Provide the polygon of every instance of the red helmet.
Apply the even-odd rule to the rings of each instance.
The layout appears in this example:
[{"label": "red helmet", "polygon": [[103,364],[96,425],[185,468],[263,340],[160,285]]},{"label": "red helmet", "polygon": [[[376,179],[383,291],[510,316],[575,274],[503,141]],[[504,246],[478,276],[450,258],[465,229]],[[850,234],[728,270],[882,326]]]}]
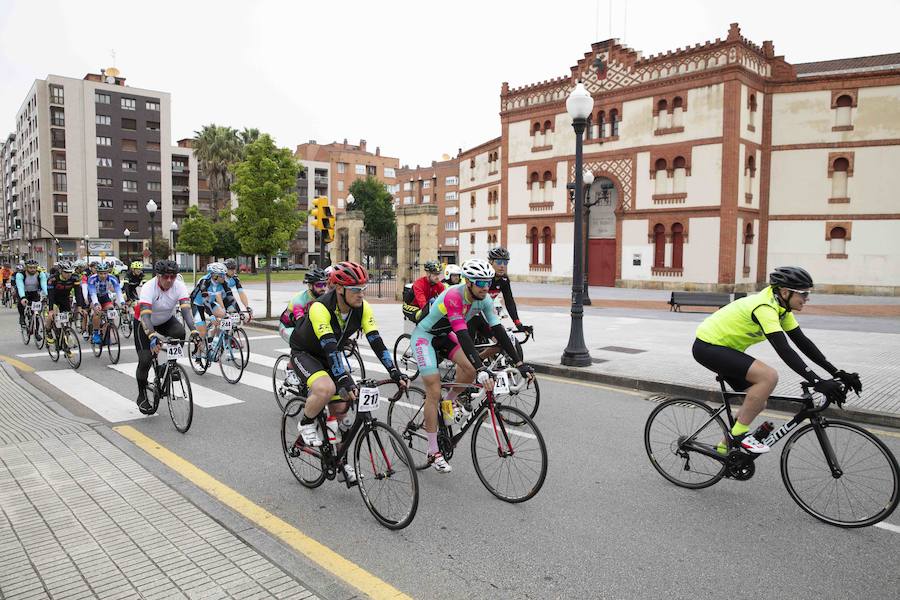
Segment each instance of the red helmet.
[{"label": "red helmet", "polygon": [[368,273],[366,269],[360,265],[354,262],[344,261],[334,265],[329,277],[329,283],[336,285],[349,286],[362,285],[368,283]]}]

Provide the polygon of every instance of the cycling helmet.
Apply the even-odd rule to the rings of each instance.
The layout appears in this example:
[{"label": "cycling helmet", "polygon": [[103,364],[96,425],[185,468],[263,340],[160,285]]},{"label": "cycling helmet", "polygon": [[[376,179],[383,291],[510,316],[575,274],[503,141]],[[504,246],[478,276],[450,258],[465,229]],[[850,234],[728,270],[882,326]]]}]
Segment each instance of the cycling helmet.
[{"label": "cycling helmet", "polygon": [[110,271],[110,267],[109,263],[105,262],[99,262],[97,265],[97,269],[98,273],[103,272],[108,272]]},{"label": "cycling helmet", "polygon": [[74,273],[75,269],[71,263],[67,261],[63,261],[58,264],[59,271],[67,273]]},{"label": "cycling helmet", "polygon": [[489,250],[488,255],[488,259],[492,261],[495,260],[510,260],[510,253],[506,248],[502,247],[496,247]]},{"label": "cycling helmet", "polygon": [[26,268],[27,267],[32,266],[38,266],[39,262],[35,259],[27,259],[25,263]]},{"label": "cycling helmet", "polygon": [[223,276],[226,275],[227,269],[223,263],[219,262],[210,263],[207,267],[207,272],[211,275],[219,275]]},{"label": "cycling helmet", "polygon": [[130,269],[143,269],[143,262],[141,261],[134,261],[130,263]]},{"label": "cycling helmet", "polygon": [[172,260],[163,259],[156,262],[154,266],[154,273],[158,275],[161,274],[178,274],[179,270],[178,264]]},{"label": "cycling helmet", "polygon": [[17,271],[22,271],[26,268],[25,267],[24,263],[17,263],[15,268],[16,268]]},{"label": "cycling helmet", "polygon": [[308,284],[327,281],[327,277],[325,271],[318,268],[314,268],[309,270],[306,274],[304,278],[304,282]]},{"label": "cycling helmet", "polygon": [[482,259],[475,258],[466,261],[462,266],[462,275],[469,280],[487,280],[492,279],[495,275],[495,271],[491,265],[486,261]]},{"label": "cycling helmet", "polygon": [[803,290],[809,289],[814,286],[813,280],[810,274],[804,269],[800,267],[788,266],[786,267],[778,267],[769,275],[769,283],[774,287],[779,287]]},{"label": "cycling helmet", "polygon": [[336,285],[349,286],[362,285],[368,283],[368,273],[366,269],[359,264],[347,261],[343,261],[333,266],[333,269],[329,277],[329,283]]},{"label": "cycling helmet", "polygon": [[77,268],[83,268],[88,265],[84,259],[79,259],[75,261],[74,266]]},{"label": "cycling helmet", "polygon": [[92,261],[88,264],[91,268],[95,268],[98,266],[99,262],[97,261]]},{"label": "cycling helmet", "polygon": [[225,266],[229,270],[236,270],[238,265],[237,266],[237,261],[233,258],[229,258],[224,261]]},{"label": "cycling helmet", "polygon": [[424,270],[428,273],[437,274],[441,272],[441,266],[439,262],[435,260],[430,260],[424,263]]},{"label": "cycling helmet", "polygon": [[458,265],[454,264],[448,264],[444,270],[444,279],[449,279],[453,275],[462,275],[462,270]]}]

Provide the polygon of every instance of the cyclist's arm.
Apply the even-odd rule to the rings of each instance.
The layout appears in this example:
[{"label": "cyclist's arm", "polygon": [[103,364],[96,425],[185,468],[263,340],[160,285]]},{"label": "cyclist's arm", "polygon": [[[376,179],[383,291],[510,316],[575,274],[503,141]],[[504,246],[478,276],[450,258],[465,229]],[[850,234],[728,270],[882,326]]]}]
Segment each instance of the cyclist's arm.
[{"label": "cyclist's arm", "polygon": [[428,295],[427,291],[428,283],[426,278],[420,278],[413,283],[412,289],[414,293],[414,304],[420,309],[425,307],[428,303]]},{"label": "cyclist's arm", "polygon": [[90,277],[87,284],[88,290],[88,295],[92,304],[99,304],[97,293],[96,283]]},{"label": "cyclist's arm", "polygon": [[48,296],[47,283],[47,274],[42,272],[40,275],[40,284],[43,296]]},{"label": "cyclist's arm", "polygon": [[364,301],[362,310],[361,327],[372,349],[388,372],[394,369],[394,364],[391,355],[379,333],[372,309],[368,303]]},{"label": "cyclist's arm", "polygon": [[[751,314],[753,321],[757,323],[781,359],[793,370],[806,380],[810,382],[815,382],[820,378],[810,369],[799,355],[791,348],[775,308],[767,305],[756,307]],[[788,322],[786,326],[791,327],[792,323]]]},{"label": "cyclist's arm", "polygon": [[814,343],[803,333],[799,327],[787,331],[787,335],[797,348],[812,361],[833,376],[838,370],[834,365],[830,363]]},{"label": "cyclist's arm", "polygon": [[115,292],[119,300],[119,303],[124,303],[124,297],[120,283],[117,277],[109,277],[112,281],[112,285]]},{"label": "cyclist's arm", "polygon": [[511,290],[511,286],[508,278],[501,279],[500,288],[503,296],[505,308],[516,327],[521,325],[517,310],[517,307]]},{"label": "cyclist's arm", "polygon": [[237,291],[242,305],[245,310],[249,310],[250,308],[249,302],[246,294],[241,283],[239,278],[235,274],[234,280],[235,284],[234,287]]},{"label": "cyclist's arm", "polygon": [[19,298],[25,298],[24,281],[24,276],[20,273],[16,273],[15,278],[15,284],[18,294]]},{"label": "cyclist's arm", "polygon": [[[490,327],[494,338],[507,355],[513,359],[517,359],[518,353],[510,338],[502,324],[495,309],[493,300],[489,295],[479,302],[479,306],[484,319]],[[516,365],[521,364],[519,360]]]},{"label": "cyclist's arm", "polygon": [[345,368],[341,353],[338,347],[337,339],[331,325],[331,316],[327,307],[319,301],[311,305],[308,312],[310,323],[325,356],[331,374],[337,379],[349,375]]}]

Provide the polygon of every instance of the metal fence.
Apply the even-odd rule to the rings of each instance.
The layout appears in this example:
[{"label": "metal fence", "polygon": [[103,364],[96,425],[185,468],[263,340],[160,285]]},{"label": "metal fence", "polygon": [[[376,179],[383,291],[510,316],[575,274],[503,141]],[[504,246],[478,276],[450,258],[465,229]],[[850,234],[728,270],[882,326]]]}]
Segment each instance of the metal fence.
[{"label": "metal fence", "polygon": [[378,237],[370,235],[363,230],[360,240],[360,253],[359,262],[369,271],[370,279],[367,295],[376,298],[395,298],[398,291],[397,262],[397,241],[392,237]]},{"label": "metal fence", "polygon": [[408,252],[409,270],[407,277],[407,281],[414,281],[419,277],[420,267],[420,229],[418,224],[412,224],[407,227]]}]

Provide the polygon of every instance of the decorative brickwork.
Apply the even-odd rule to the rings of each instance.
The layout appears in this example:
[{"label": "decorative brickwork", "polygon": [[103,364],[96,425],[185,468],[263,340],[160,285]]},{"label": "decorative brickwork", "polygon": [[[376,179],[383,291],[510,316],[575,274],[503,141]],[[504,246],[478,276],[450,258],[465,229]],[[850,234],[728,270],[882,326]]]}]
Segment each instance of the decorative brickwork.
[{"label": "decorative brickwork", "polygon": [[[629,157],[592,160],[585,160],[584,169],[593,173],[595,177],[607,177],[615,183],[619,193],[620,201],[617,211],[627,212],[633,208],[634,180],[634,160]],[[569,162],[569,180],[574,182],[574,161]]]}]

